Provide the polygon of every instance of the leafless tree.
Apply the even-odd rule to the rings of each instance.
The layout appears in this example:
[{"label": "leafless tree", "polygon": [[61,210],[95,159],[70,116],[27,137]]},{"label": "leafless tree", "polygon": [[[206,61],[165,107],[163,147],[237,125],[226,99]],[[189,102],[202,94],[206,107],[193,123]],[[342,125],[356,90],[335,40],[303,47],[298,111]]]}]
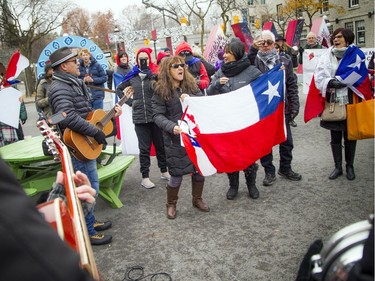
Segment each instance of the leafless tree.
[{"label": "leafless tree", "polygon": [[[64,22],[63,17],[65,13],[74,7],[68,2],[62,1],[57,1],[52,4],[49,0],[0,0],[0,30],[2,31],[0,39],[2,43],[10,48],[18,48],[22,54],[28,58],[30,58],[34,44],[39,40],[58,30]],[[35,82],[32,78],[32,72],[30,68],[25,69],[26,76],[27,94],[30,95],[33,91]]]}]

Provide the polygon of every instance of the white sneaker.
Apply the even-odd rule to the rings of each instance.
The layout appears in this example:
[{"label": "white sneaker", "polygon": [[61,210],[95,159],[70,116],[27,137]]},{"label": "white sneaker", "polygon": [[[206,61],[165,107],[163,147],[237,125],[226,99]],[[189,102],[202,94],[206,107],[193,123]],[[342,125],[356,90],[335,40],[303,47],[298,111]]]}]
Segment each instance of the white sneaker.
[{"label": "white sneaker", "polygon": [[170,179],[170,175],[168,171],[167,172],[161,173],[161,179],[168,180]]},{"label": "white sneaker", "polygon": [[155,187],[155,184],[152,182],[151,182],[149,178],[143,178],[141,182],[141,185],[147,189],[150,189]]}]

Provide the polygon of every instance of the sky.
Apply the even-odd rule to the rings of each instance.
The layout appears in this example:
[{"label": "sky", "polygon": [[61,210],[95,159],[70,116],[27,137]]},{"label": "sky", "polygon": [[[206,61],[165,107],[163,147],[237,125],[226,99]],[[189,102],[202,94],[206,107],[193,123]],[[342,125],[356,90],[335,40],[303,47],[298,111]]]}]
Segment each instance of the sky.
[{"label": "sky", "polygon": [[127,1],[111,0],[71,0],[72,2],[77,4],[78,6],[91,12],[94,12],[111,10],[116,16],[121,13],[122,9],[126,6],[134,4],[141,5],[142,5],[142,0],[125,0]]}]

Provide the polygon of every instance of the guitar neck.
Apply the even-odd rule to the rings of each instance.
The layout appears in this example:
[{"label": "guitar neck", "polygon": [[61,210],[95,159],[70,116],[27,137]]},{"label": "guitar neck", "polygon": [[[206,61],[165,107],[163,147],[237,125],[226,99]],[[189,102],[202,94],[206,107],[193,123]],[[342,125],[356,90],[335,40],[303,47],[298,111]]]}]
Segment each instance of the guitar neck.
[{"label": "guitar neck", "polygon": [[62,165],[62,169],[64,174],[64,182],[65,186],[68,205],[68,208],[73,219],[73,223],[75,227],[77,242],[78,251],[80,256],[81,267],[88,271],[92,277],[96,280],[100,280],[100,276],[95,262],[91,245],[88,234],[85,220],[81,204],[76,192],[76,186],[73,179],[74,170],[71,163],[71,158],[68,149],[64,146],[60,152]]},{"label": "guitar neck", "polygon": [[[116,112],[115,111],[115,107],[114,107],[109,111],[107,113],[102,119],[100,123],[105,127],[106,124],[114,117]],[[118,104],[121,106],[125,103],[127,99],[125,95],[118,101]]]}]

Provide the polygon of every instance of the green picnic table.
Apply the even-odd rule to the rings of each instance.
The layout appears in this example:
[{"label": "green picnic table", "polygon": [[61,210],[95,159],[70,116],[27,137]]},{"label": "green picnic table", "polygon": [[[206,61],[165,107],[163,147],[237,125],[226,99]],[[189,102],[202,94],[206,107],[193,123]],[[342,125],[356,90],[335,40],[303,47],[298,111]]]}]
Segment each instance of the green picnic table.
[{"label": "green picnic table", "polygon": [[[6,161],[13,171],[23,187],[27,195],[33,196],[40,192],[50,189],[56,177],[56,172],[61,169],[61,163],[54,160],[52,156],[44,156],[42,146],[43,136],[38,136],[10,144],[0,148],[0,156]],[[135,159],[135,156],[129,155],[121,155],[121,148],[116,152],[116,156],[109,165],[98,164],[98,172],[100,185],[99,194],[106,201],[114,208],[121,208],[123,205],[119,198],[119,195],[125,179],[125,174],[127,169]],[[101,158],[106,158],[113,150],[113,146],[108,146],[106,150],[102,152]]]}]

